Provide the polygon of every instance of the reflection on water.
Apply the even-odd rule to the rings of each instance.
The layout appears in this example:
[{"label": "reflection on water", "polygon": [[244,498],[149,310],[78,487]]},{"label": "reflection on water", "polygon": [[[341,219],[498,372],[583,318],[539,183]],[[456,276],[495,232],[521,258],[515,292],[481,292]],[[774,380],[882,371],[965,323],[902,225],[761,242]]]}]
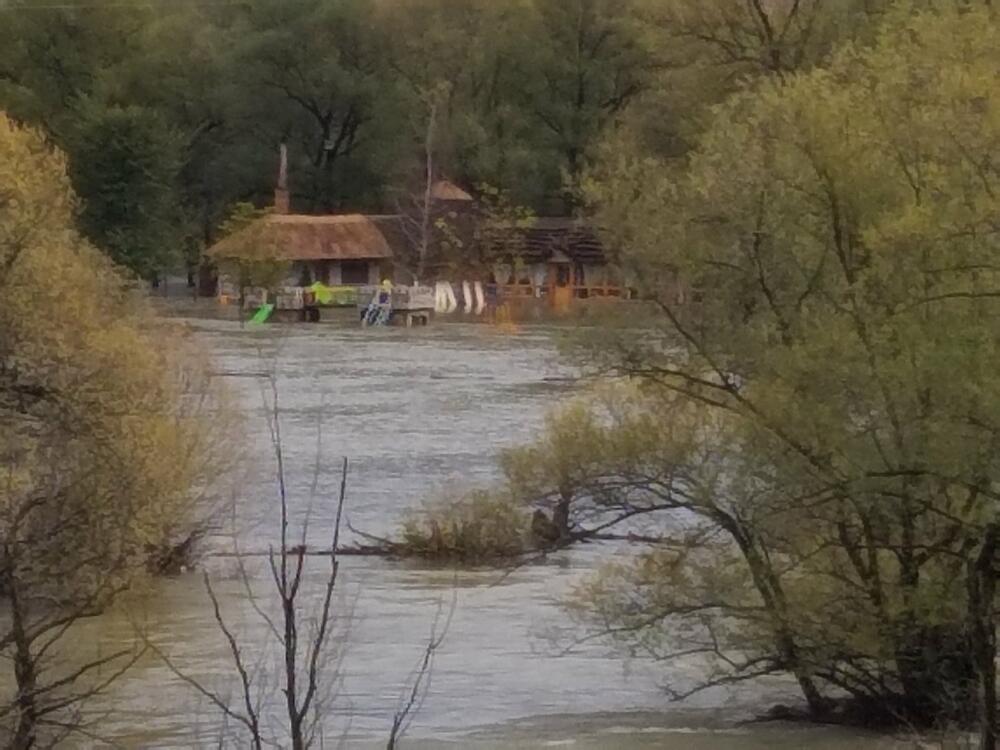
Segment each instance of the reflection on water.
[{"label": "reflection on water", "polygon": [[[429,696],[415,720],[406,747],[509,747],[648,748],[881,747],[876,739],[838,731],[781,727],[733,730],[732,723],[766,700],[795,700],[782,683],[734,697],[717,693],[702,695],[682,711],[668,706],[658,685],[663,669],[637,659],[626,665],[594,643],[562,657],[543,635],[569,627],[556,601],[594,564],[594,552],[570,554],[504,578],[490,571],[453,572],[373,559],[347,559],[342,570],[339,631],[346,645],[328,669],[340,668],[330,741],[345,733],[348,747],[383,747],[396,703],[420,655],[441,602],[449,602],[457,583],[457,604],[448,635],[436,661]],[[217,370],[232,375],[273,371],[277,376],[293,525],[308,519],[311,542],[322,544],[330,526],[342,455],[351,459],[347,515],[352,526],[376,534],[390,534],[403,513],[445,487],[489,482],[495,475],[498,450],[533,436],[547,409],[572,390],[571,375],[557,360],[551,332],[534,328],[509,336],[484,326],[440,325],[426,329],[364,331],[340,326],[277,326],[245,331],[229,321],[193,320],[195,335],[211,350]],[[214,623],[198,574],[162,582],[137,613],[110,615],[87,625],[79,643],[105,650],[133,637],[133,620],[139,619],[182,667],[222,694],[238,697],[226,646]],[[151,657],[92,709],[112,711],[115,737],[132,747],[191,747],[211,744],[219,734],[219,714]],[[242,549],[263,551],[277,537],[274,467],[262,401],[262,380],[252,377],[231,378],[247,417],[244,432],[232,438],[251,457],[251,478],[236,495],[235,522]],[[257,682],[276,691],[272,670],[274,655],[261,622],[248,607],[231,560],[217,558],[208,563],[226,614],[248,647]],[[318,598],[326,569],[321,560],[313,560],[309,594]],[[261,593],[269,583],[263,557],[249,565]],[[318,424],[322,430],[317,495],[308,501],[316,464]],[[232,542],[220,534],[211,544],[226,548]]]}]

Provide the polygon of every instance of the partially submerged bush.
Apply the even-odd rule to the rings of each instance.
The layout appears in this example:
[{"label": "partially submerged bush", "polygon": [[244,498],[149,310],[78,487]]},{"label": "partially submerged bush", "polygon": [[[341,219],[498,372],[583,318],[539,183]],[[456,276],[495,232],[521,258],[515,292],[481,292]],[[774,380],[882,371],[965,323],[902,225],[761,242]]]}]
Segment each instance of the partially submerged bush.
[{"label": "partially submerged bush", "polygon": [[480,490],[455,498],[444,498],[428,506],[424,511],[413,513],[405,520],[402,530],[402,541],[397,545],[400,551],[413,555],[475,562],[518,555],[529,549],[529,534],[530,518],[521,506],[504,496]]}]

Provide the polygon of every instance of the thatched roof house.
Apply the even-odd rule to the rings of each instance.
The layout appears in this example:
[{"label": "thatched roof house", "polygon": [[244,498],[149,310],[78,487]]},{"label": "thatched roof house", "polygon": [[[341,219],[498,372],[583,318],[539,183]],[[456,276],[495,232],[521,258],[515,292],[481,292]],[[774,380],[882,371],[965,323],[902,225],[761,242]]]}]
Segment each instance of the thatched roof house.
[{"label": "thatched roof house", "polygon": [[[282,145],[274,202],[274,212],[215,244],[206,254],[220,266],[222,286],[244,276],[237,261],[284,261],[290,268],[284,286],[308,286],[317,280],[331,286],[378,284],[382,278],[392,278],[394,264],[398,281],[410,281],[421,233],[429,225],[424,216],[351,214],[318,216],[291,214],[288,184],[287,149]],[[614,275],[599,237],[594,229],[571,218],[539,218],[527,226],[515,221],[509,227],[499,226],[473,195],[450,181],[441,179],[430,185],[431,231],[438,232],[437,218],[447,219],[448,242],[433,241],[430,255],[421,262],[424,276],[443,278],[468,273],[486,280],[490,273],[498,284],[514,283],[577,288],[609,284]],[[480,228],[492,222],[493,226],[484,240]]]},{"label": "thatched roof house", "polygon": [[290,282],[305,285],[317,280],[332,285],[353,285],[378,283],[381,273],[393,254],[385,235],[371,218],[358,214],[317,216],[290,214],[272,214],[222,240],[207,251],[208,256],[224,267],[227,260],[273,260],[290,262]]}]

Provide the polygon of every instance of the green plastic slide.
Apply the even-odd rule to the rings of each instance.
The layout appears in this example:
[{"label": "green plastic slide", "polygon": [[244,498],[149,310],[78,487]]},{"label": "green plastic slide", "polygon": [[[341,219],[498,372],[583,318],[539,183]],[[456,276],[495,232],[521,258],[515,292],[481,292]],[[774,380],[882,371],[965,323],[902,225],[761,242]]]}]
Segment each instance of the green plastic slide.
[{"label": "green plastic slide", "polygon": [[261,325],[266,322],[273,312],[275,308],[274,304],[263,304],[256,312],[249,322],[252,325]]}]

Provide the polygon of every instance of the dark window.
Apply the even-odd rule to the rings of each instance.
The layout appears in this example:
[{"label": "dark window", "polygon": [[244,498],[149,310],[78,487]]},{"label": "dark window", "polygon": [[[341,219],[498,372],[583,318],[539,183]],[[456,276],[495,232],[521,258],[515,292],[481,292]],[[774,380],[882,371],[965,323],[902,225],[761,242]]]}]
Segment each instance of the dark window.
[{"label": "dark window", "polygon": [[363,285],[369,283],[369,265],[367,261],[346,260],[341,262],[341,283],[347,285]]},{"label": "dark window", "polygon": [[310,286],[314,281],[311,268],[308,263],[302,263],[299,269],[299,286],[305,287]]},{"label": "dark window", "polygon": [[330,272],[332,264],[332,261],[328,260],[322,260],[317,262],[315,269],[316,279],[325,284],[331,284],[331,276]]}]

